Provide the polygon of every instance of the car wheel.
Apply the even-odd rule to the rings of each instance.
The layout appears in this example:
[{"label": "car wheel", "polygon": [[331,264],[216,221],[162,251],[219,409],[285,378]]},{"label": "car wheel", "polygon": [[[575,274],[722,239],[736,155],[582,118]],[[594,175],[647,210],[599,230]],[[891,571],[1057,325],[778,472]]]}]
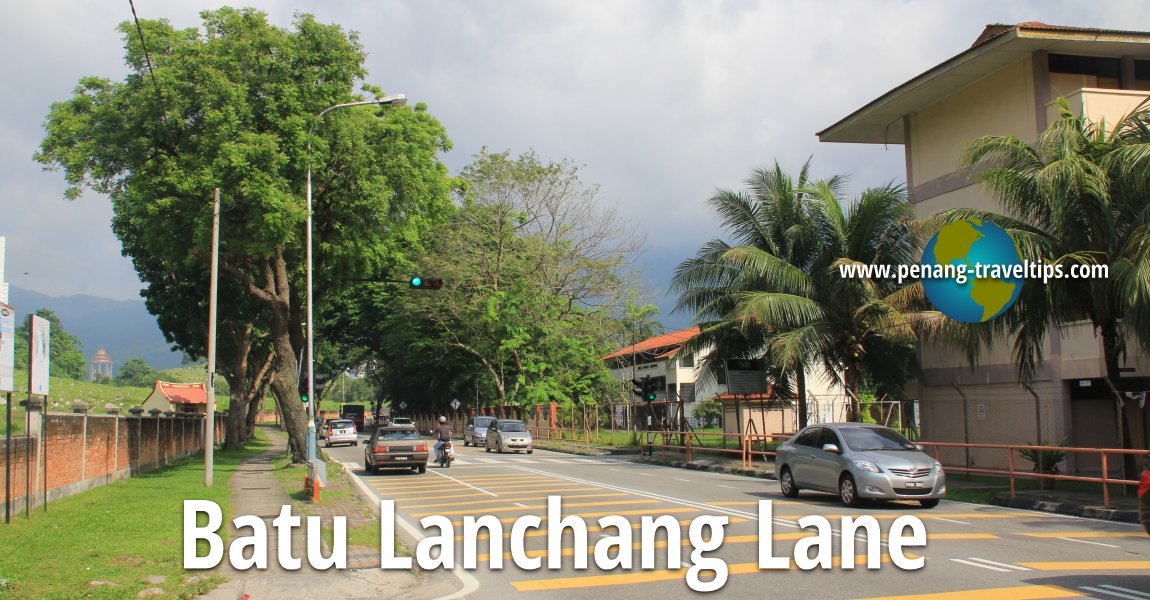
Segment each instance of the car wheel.
[{"label": "car wheel", "polygon": [[352,443],[352,446],[358,446],[358,440],[357,440]]},{"label": "car wheel", "polygon": [[923,509],[930,509],[934,508],[939,505],[940,501],[939,499],[925,499],[919,501]]},{"label": "car wheel", "polygon": [[799,490],[795,482],[792,474],[789,468],[784,467],[780,474],[779,483],[782,494],[788,498],[794,498],[798,496]]},{"label": "car wheel", "polygon": [[499,442],[497,446],[497,452],[501,454],[505,453],[505,450],[502,442]]},{"label": "car wheel", "polygon": [[530,449],[526,451],[527,454],[531,454],[533,453],[533,449]]},{"label": "car wheel", "polygon": [[854,507],[858,505],[860,500],[858,494],[857,487],[852,476],[848,473],[843,475],[839,483],[839,494],[841,502],[848,507]]},{"label": "car wheel", "polygon": [[470,445],[466,438],[464,440],[464,446],[467,447]]}]

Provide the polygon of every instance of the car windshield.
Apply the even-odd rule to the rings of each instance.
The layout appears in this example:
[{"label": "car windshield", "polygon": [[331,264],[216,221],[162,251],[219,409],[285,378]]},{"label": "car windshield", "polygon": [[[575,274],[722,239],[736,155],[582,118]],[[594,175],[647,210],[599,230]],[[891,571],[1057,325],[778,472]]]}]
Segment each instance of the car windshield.
[{"label": "car windshield", "polygon": [[338,421],[330,421],[329,423],[331,428],[336,429],[345,429],[354,427],[354,423],[349,420],[340,420]]},{"label": "car windshield", "polygon": [[510,422],[508,423],[500,423],[498,427],[500,431],[507,432],[527,432],[526,426],[522,423],[516,422]]},{"label": "car windshield", "polygon": [[390,441],[415,440],[420,440],[421,438],[415,430],[398,430],[396,431],[380,431],[379,440]]},{"label": "car windshield", "polygon": [[494,418],[477,418],[474,423],[475,428],[488,428],[494,420]]},{"label": "car windshield", "polygon": [[892,450],[896,451],[917,449],[911,442],[898,433],[890,429],[882,428],[859,427],[857,428],[843,428],[839,430],[842,435],[847,446],[856,451]]}]

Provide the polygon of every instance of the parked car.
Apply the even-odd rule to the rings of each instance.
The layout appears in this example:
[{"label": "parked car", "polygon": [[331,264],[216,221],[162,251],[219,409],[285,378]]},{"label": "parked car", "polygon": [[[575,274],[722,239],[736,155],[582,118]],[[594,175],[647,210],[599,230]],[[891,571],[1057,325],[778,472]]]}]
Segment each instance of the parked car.
[{"label": "parked car", "polygon": [[1145,457],[1144,467],[1140,479],[1138,491],[1140,502],[1140,520],[1145,530],[1150,534],[1150,453]]},{"label": "parked car", "polygon": [[491,452],[493,448],[502,453],[509,450],[514,451],[525,451],[530,455],[533,451],[533,441],[531,433],[523,421],[500,419],[493,422],[487,429],[485,443],[485,452]]},{"label": "parked car", "polygon": [[393,425],[377,428],[369,439],[365,448],[364,465],[368,472],[375,473],[384,468],[409,468],[419,473],[426,473],[429,443],[422,438],[413,425]]},{"label": "parked car", "polygon": [[399,425],[414,426],[413,421],[409,418],[399,417],[391,419],[391,425]]},{"label": "parked car", "polygon": [[946,493],[945,475],[941,464],[926,454],[899,433],[887,427],[857,423],[816,424],[802,430],[778,448],[776,462],[779,485],[785,497],[796,498],[801,488],[837,494],[844,505],[854,506],[864,499],[895,499],[918,500],[924,508],[935,508]]},{"label": "parked car", "polygon": [[336,444],[343,444],[358,445],[357,429],[354,422],[348,419],[332,419],[327,422],[326,429],[326,446],[331,447]]},{"label": "parked car", "polygon": [[496,421],[496,417],[486,416],[475,416],[469,417],[463,434],[465,446],[472,445],[478,446],[486,444],[486,438],[488,429],[492,423]]}]

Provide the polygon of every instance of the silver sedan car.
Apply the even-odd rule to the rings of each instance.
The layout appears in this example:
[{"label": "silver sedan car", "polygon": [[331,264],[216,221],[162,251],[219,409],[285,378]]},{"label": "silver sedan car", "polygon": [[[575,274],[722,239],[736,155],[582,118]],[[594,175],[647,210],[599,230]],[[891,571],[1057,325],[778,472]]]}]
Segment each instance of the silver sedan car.
[{"label": "silver sedan car", "polygon": [[899,433],[886,427],[857,423],[816,424],[805,428],[777,449],[776,472],[782,493],[788,497],[796,497],[801,489],[837,493],[845,506],[854,506],[864,499],[918,500],[924,508],[935,508],[946,493],[945,476],[941,464],[923,452]]}]

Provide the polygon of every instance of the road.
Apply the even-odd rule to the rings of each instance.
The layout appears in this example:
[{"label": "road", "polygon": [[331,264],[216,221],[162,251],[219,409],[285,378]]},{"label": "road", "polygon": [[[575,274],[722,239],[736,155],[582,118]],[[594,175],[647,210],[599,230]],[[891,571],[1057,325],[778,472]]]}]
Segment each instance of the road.
[{"label": "road", "polygon": [[[590,547],[616,530],[599,531],[597,520],[606,515],[623,515],[633,526],[633,568],[600,571],[592,554],[585,571],[573,568],[573,535],[563,536],[563,568],[528,570],[516,567],[505,544],[503,569],[490,569],[486,534],[477,541],[478,568],[466,571],[478,587],[468,598],[502,598],[516,596],[601,600],[606,593],[628,597],[692,597],[684,577],[694,549],[687,533],[692,519],[703,515],[726,516],[725,539],[719,549],[702,555],[721,558],[730,572],[718,595],[741,597],[790,598],[980,598],[1009,599],[1086,597],[1113,599],[1150,600],[1150,540],[1139,526],[948,501],[931,510],[909,503],[873,504],[847,511],[831,496],[805,492],[796,500],[783,498],[776,482],[731,475],[638,464],[615,458],[587,457],[537,450],[532,455],[488,453],[456,443],[458,461],[447,470],[430,465],[426,474],[398,473],[367,474],[362,470],[363,446],[328,449],[334,459],[356,467],[352,470],[379,499],[396,500],[396,515],[427,535],[439,535],[438,527],[420,527],[421,518],[440,514],[455,523],[456,559],[462,561],[462,521],[465,516],[495,515],[503,524],[505,537],[510,535],[513,520],[524,515],[539,515],[545,528],[526,531],[527,556],[548,556],[546,541],[547,496],[561,496],[564,516],[579,515],[588,525]],[[885,533],[896,518],[907,514],[920,518],[928,534],[925,547],[906,550],[926,559],[922,569],[905,571],[891,563],[885,540],[878,570],[865,569],[866,536],[856,535],[857,569],[839,568],[841,516],[872,515]],[[773,556],[791,557],[801,538],[810,538],[814,530],[800,528],[797,521],[808,514],[825,516],[834,528],[832,569],[790,570],[758,570],[758,501],[773,501]],[[683,569],[666,570],[667,535],[657,537],[656,569],[640,569],[640,519],[668,515],[681,525]]]}]

